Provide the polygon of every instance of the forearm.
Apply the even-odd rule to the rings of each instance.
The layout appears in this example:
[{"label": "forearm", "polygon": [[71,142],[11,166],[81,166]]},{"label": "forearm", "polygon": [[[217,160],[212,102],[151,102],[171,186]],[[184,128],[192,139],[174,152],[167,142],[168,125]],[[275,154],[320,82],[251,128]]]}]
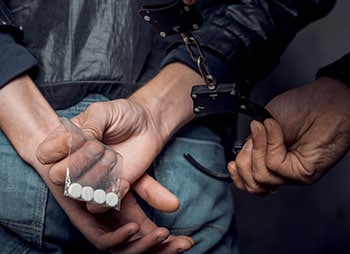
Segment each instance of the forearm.
[{"label": "forearm", "polygon": [[192,85],[204,84],[202,77],[187,66],[179,63],[175,63],[166,66],[158,75],[147,84],[132,95],[130,99],[145,105],[154,119],[154,122],[160,126],[161,135],[165,141],[177,130],[182,126],[194,118],[192,101],[190,97]]},{"label": "forearm", "polygon": [[74,201],[64,197],[62,187],[56,185],[50,180],[48,166],[44,166],[37,160],[36,155],[37,147],[59,123],[57,115],[38,90],[33,82],[28,76],[24,75],[17,78],[11,81],[0,90],[0,126],[2,130],[9,139],[20,156],[35,169],[42,178],[59,203],[67,212],[70,208]]},{"label": "forearm", "polygon": [[31,164],[36,164],[35,152],[38,145],[48,134],[53,128],[58,126],[58,118],[55,112],[38,90],[34,83],[27,75],[23,75],[12,80],[7,85],[0,89],[0,101],[1,105],[0,110],[0,127],[11,142],[21,157],[27,162]]}]

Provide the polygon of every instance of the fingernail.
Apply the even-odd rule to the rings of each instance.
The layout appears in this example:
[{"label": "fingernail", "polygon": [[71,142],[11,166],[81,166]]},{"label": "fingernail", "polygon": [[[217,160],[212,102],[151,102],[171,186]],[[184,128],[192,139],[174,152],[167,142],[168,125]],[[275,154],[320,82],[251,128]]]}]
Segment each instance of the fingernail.
[{"label": "fingernail", "polygon": [[162,237],[158,237],[157,239],[159,242],[163,242],[166,238]]},{"label": "fingernail", "polygon": [[245,144],[243,148],[244,150],[250,152],[251,151],[253,146],[252,141],[250,138]]},{"label": "fingernail", "polygon": [[272,123],[269,121],[265,121],[264,123],[268,131],[271,131],[273,128]]},{"label": "fingernail", "polygon": [[128,234],[130,236],[132,236],[136,234],[136,232],[134,231],[129,231]]},{"label": "fingernail", "polygon": [[102,158],[100,163],[105,166],[110,167],[108,168],[113,168],[116,164],[117,163],[116,156],[113,154],[106,151],[103,157]]},{"label": "fingernail", "polygon": [[259,128],[256,121],[254,121],[256,120],[252,121],[250,126],[251,130],[251,134],[253,138],[256,138],[257,134],[257,133],[259,130]]},{"label": "fingernail", "polygon": [[89,143],[88,145],[87,143],[86,149],[85,151],[87,155],[91,158],[95,158],[101,155],[103,151],[104,150],[100,148],[102,147],[92,143]]}]

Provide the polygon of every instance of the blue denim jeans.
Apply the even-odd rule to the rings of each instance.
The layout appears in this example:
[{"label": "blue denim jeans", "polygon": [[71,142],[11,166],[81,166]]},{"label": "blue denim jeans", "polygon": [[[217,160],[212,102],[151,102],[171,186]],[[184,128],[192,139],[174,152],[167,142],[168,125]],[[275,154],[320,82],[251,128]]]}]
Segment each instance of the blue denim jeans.
[{"label": "blue denim jeans", "polygon": [[[161,213],[141,203],[149,216],[157,225],[169,228],[173,234],[180,234],[191,235],[197,244],[189,253],[208,253],[229,254],[238,253],[235,230],[233,202],[229,184],[207,176],[196,169],[183,157],[183,153],[189,153],[199,162],[218,174],[226,172],[223,147],[219,144],[219,138],[207,128],[202,126],[188,126],[172,139],[168,143],[160,155],[156,158],[149,171],[158,181],[179,197],[181,204],[180,209],[173,213]],[[4,135],[0,131],[0,253],[79,253],[99,253],[77,230],[70,222],[68,218],[56,202],[37,173],[19,157]],[[97,95],[90,95],[81,102],[70,108],[58,111],[59,115],[70,118],[81,112],[92,102],[107,100],[104,96]]]}]

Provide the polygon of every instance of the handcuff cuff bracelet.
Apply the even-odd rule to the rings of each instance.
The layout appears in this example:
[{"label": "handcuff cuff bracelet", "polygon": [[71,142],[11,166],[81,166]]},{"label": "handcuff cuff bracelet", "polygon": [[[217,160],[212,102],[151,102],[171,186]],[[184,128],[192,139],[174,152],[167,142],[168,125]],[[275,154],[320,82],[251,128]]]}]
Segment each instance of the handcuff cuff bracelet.
[{"label": "handcuff cuff bracelet", "polygon": [[[249,116],[256,120],[261,121],[267,118],[272,118],[271,114],[263,107],[250,101],[250,95],[247,82],[246,84],[231,83],[217,84],[214,75],[212,74],[201,46],[197,39],[193,36],[191,32],[200,28],[203,22],[200,14],[195,5],[185,5],[182,0],[175,0],[164,4],[143,5],[139,12],[146,22],[152,25],[158,32],[163,37],[180,34],[187,50],[192,60],[197,66],[199,72],[203,79],[205,84],[197,85],[193,85],[191,93],[191,97],[193,101],[193,112],[197,118],[214,115],[221,115],[232,119],[237,113]],[[229,174],[215,175],[194,159],[189,153],[183,155],[192,165],[203,173],[219,180],[230,182],[232,181]],[[241,140],[232,140],[232,144],[230,153],[231,157],[230,159],[234,159],[244,144]],[[232,124],[231,119],[226,122]],[[194,53],[196,49],[198,56]],[[230,126],[231,130],[234,126]]]}]

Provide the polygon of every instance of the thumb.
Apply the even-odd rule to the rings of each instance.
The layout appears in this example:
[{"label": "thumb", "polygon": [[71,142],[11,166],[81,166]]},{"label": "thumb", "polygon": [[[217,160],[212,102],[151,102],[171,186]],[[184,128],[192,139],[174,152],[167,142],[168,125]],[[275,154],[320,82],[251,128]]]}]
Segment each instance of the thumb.
[{"label": "thumb", "polygon": [[133,188],[140,197],[144,200],[151,206],[156,209],[163,212],[174,212],[179,208],[180,204],[179,199],[173,194],[153,178],[147,174],[143,174],[138,181],[133,184]]},{"label": "thumb", "polygon": [[[100,141],[103,139],[103,135],[105,130],[107,127],[107,123],[108,119],[103,112],[106,112],[106,109],[99,109],[100,105],[98,104],[91,104],[86,110],[82,112],[70,120],[78,127],[87,135]],[[99,111],[100,113],[96,112]]]},{"label": "thumb", "polygon": [[275,120],[271,119],[268,119],[264,121],[265,128],[266,126],[267,136],[268,141],[267,150],[266,163],[270,170],[283,175],[283,171],[289,170],[289,161],[287,158],[288,151],[285,145],[284,134],[279,124]]},{"label": "thumb", "polygon": [[244,183],[238,172],[237,168],[236,163],[235,161],[230,161],[227,166],[227,168],[231,176],[231,178],[233,182],[237,189],[244,190]]},{"label": "thumb", "polygon": [[[52,131],[46,138],[38,147],[36,154],[38,160],[43,164],[50,164],[59,161],[67,156],[69,151],[70,147],[74,150],[78,149],[84,143],[85,139],[80,130],[76,126],[71,124],[69,120],[65,118],[60,118],[60,125]],[[72,129],[78,129],[78,131],[71,132]],[[73,143],[75,147],[71,147]]]}]

